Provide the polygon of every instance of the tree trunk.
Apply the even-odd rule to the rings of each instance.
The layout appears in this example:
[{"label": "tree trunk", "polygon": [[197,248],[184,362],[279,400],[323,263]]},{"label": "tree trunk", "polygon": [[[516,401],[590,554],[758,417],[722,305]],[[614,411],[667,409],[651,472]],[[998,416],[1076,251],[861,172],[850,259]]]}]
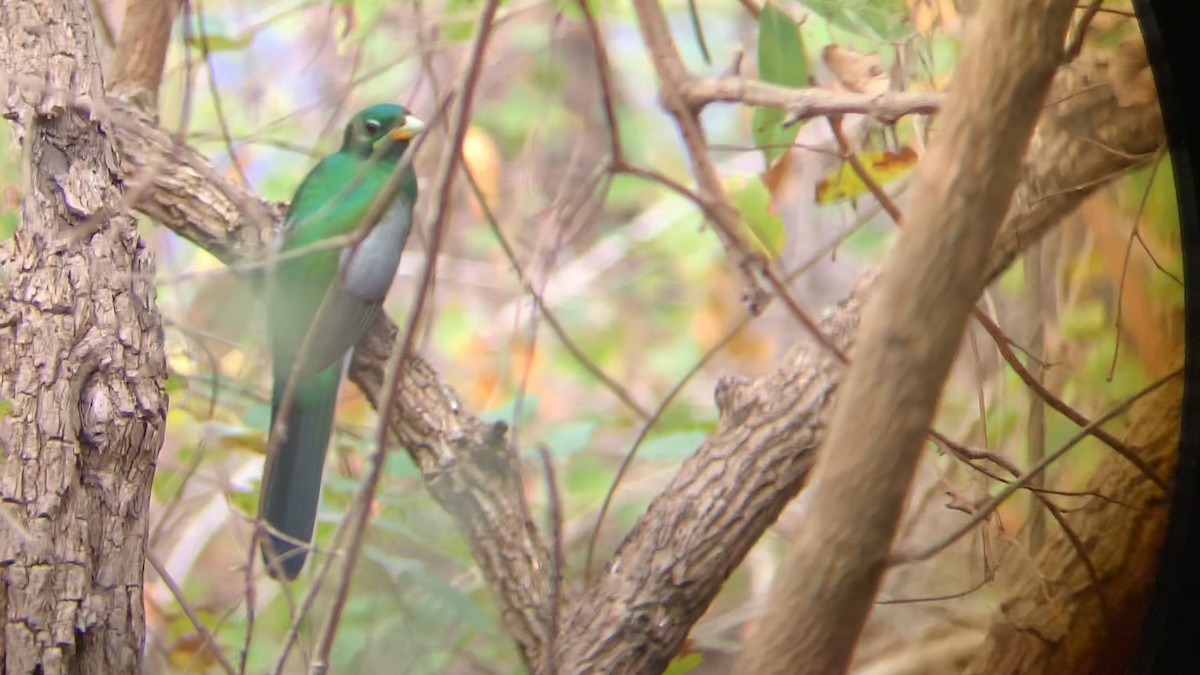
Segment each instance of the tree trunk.
[{"label": "tree trunk", "polygon": [[123,204],[116,150],[103,118],[89,116],[86,105],[103,97],[103,85],[88,11],[84,0],[0,0],[0,70],[5,114],[21,139],[23,174],[22,221],[14,237],[0,244],[0,441],[5,455],[0,471],[0,567],[0,671],[7,673],[131,673],[139,670],[144,634],[142,579],[151,480],[164,432],[167,400],[163,387],[166,370],[161,323],[155,302],[154,264]]}]

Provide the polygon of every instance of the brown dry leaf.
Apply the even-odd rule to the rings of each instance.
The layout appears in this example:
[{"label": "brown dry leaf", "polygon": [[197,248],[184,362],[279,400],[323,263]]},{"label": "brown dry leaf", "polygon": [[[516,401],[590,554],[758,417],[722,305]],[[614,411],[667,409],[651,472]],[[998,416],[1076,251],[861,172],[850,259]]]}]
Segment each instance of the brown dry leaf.
[{"label": "brown dry leaf", "polygon": [[959,30],[961,23],[957,9],[953,0],[907,0],[913,26],[917,34],[927,36],[939,31],[954,33]]},{"label": "brown dry leaf", "polygon": [[822,58],[836,79],[830,88],[834,90],[872,94],[880,94],[888,91],[890,80],[887,72],[882,66],[877,54],[861,52],[834,44],[829,44],[822,50]]}]

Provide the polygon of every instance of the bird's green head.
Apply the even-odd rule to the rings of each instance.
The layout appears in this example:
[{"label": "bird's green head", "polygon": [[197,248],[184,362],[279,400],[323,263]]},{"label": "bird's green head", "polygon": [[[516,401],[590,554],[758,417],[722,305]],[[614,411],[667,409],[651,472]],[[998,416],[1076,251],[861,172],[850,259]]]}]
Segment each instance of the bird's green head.
[{"label": "bird's green head", "polygon": [[370,106],[356,114],[346,126],[341,151],[355,154],[365,158],[374,157],[384,160],[398,161],[407,149],[410,141],[425,128],[424,123],[399,104],[383,103]]}]

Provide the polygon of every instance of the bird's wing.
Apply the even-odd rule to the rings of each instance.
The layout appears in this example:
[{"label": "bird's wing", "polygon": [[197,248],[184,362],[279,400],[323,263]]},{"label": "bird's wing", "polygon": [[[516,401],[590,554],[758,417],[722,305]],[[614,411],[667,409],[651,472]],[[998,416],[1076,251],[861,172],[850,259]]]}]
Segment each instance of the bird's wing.
[{"label": "bird's wing", "polygon": [[[379,311],[382,298],[361,299],[336,288],[322,310],[322,301],[338,279],[340,257],[345,244],[320,249],[321,242],[352,237],[363,222],[388,179],[388,170],[350,156],[335,154],[321,161],[306,178],[297,191],[285,221],[281,259],[274,267],[273,287],[267,282],[271,293],[270,330],[276,376],[290,374],[303,348],[301,373],[312,373],[322,370],[342,357],[371,325]],[[312,251],[297,257],[287,257],[300,249]],[[309,333],[308,345],[303,341]]]}]

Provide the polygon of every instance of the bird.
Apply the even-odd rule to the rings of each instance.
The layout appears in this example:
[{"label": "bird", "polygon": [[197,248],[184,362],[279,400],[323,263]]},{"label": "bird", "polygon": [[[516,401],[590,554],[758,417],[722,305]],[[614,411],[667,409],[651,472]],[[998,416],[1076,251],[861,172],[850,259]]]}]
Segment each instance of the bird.
[{"label": "bird", "polygon": [[[262,555],[270,577],[283,582],[298,578],[312,541],[320,494],[324,461],[331,433],[338,390],[356,343],[375,321],[395,275],[412,223],[419,184],[410,163],[400,164],[412,141],[426,125],[401,105],[381,102],[361,110],[346,124],[341,149],[318,162],[301,183],[289,205],[277,240],[276,258],[266,284],[269,299],[267,314],[273,380],[270,429],[258,513],[267,533],[260,538]],[[365,232],[373,213],[379,213],[384,208],[373,227]]]}]

